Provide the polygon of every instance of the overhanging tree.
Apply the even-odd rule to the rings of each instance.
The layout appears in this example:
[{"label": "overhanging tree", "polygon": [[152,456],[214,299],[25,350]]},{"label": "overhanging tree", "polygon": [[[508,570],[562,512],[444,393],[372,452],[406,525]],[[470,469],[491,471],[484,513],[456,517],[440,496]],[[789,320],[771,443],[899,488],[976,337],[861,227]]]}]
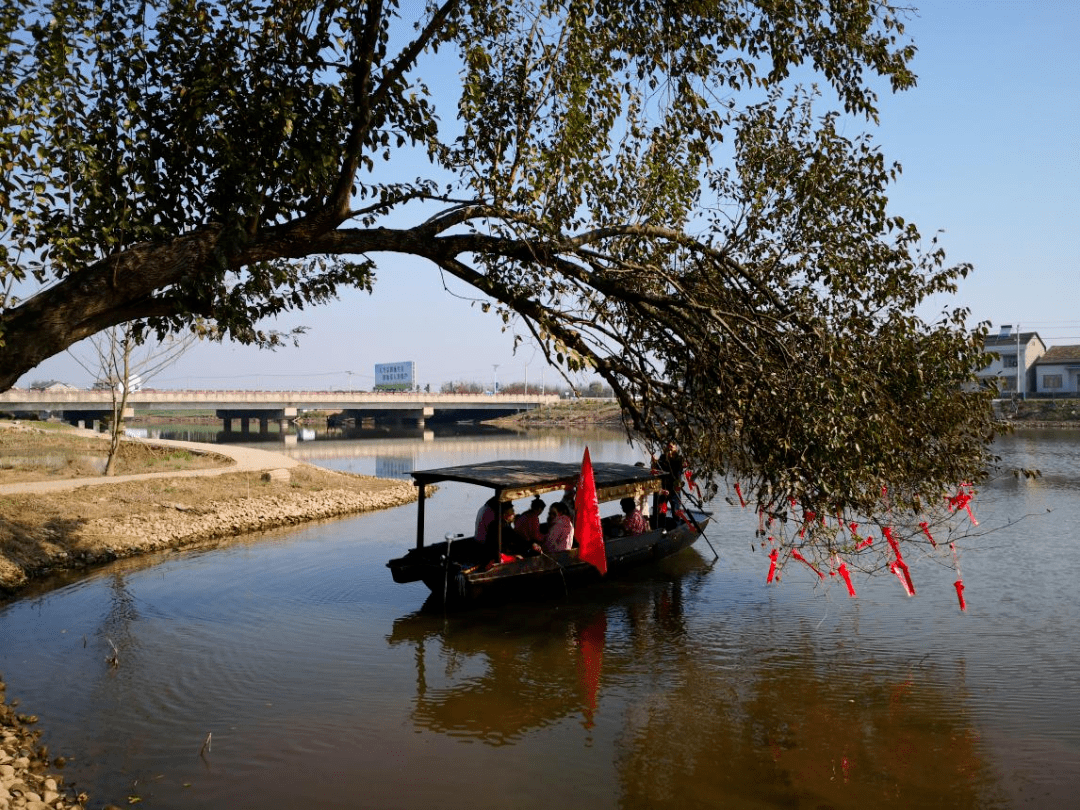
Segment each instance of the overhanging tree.
[{"label": "overhanging tree", "polygon": [[[916,309],[968,273],[887,208],[886,191],[896,172],[867,137],[843,133],[876,118],[876,86],[902,91],[914,85],[901,11],[878,0],[636,0],[461,0],[400,4],[391,0],[260,2],[17,0],[1,13],[0,276],[0,389],[71,343],[123,322],[144,334],[183,332],[201,318],[222,338],[270,346],[288,338],[260,326],[270,316],[325,301],[344,285],[371,289],[380,253],[409,254],[474,287],[518,335],[533,340],[566,371],[592,370],[613,388],[630,428],[651,445],[677,440],[702,483],[729,474],[765,516],[796,518],[781,544],[813,551],[820,566],[855,552],[847,514],[888,522],[907,543],[923,538],[913,527],[942,508],[942,494],[985,471],[993,425],[987,394],[970,387],[982,342],[959,309],[926,323]],[[429,170],[420,178],[402,154],[427,156]],[[453,93],[426,87],[457,72]],[[890,564],[876,546],[869,567]]]}]

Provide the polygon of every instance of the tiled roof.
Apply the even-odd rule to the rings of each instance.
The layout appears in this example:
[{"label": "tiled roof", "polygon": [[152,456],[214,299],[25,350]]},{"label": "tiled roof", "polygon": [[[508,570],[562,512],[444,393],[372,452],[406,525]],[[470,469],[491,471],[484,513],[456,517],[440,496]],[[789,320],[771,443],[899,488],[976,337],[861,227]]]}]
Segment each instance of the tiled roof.
[{"label": "tiled roof", "polygon": [[1065,346],[1054,346],[1048,349],[1036,362],[1036,364],[1043,365],[1047,364],[1080,362],[1080,345],[1067,345]]},{"label": "tiled roof", "polygon": [[1030,342],[1033,338],[1042,342],[1037,332],[1015,333],[1003,337],[999,335],[988,335],[984,341],[984,348],[1016,346],[1019,336],[1019,341],[1021,345],[1025,345]]}]

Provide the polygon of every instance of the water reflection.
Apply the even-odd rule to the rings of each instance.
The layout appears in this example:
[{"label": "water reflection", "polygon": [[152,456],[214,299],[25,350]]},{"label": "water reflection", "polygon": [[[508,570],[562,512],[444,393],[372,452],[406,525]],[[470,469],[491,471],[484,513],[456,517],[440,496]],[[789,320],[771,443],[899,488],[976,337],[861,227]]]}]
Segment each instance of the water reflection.
[{"label": "water reflection", "polygon": [[668,681],[669,689],[657,690],[648,706],[634,707],[625,715],[626,731],[617,756],[624,803],[636,807],[698,807],[720,799],[725,807],[985,807],[999,805],[1003,793],[979,743],[979,734],[964,708],[964,682],[959,677],[894,661],[873,666],[850,656],[833,656],[796,642],[794,649],[755,660],[742,660],[737,671],[719,671],[688,656],[680,678]]},{"label": "water reflection", "polygon": [[474,740],[495,747],[513,745],[545,729],[572,722],[599,739],[613,734],[619,806],[624,808],[747,807],[989,807],[1003,804],[1003,792],[970,715],[963,659],[941,666],[866,655],[850,644],[814,644],[813,627],[800,634],[785,628],[781,638],[744,636],[746,628],[714,618],[705,623],[689,609],[704,561],[691,555],[692,564],[661,578],[608,588],[603,599],[565,602],[554,611],[530,606],[445,615],[425,610],[395,620],[388,643],[412,648],[416,679],[411,719],[419,730]]}]

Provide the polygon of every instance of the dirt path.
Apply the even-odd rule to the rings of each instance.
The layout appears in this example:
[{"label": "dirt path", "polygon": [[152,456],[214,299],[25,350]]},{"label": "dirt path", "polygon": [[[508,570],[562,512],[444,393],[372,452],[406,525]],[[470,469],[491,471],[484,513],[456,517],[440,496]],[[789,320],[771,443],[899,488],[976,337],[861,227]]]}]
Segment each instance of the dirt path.
[{"label": "dirt path", "polygon": [[[168,440],[128,439],[153,446],[183,449],[193,453],[210,454],[232,458],[233,464],[226,466],[186,470],[141,473],[125,475],[68,478],[52,480],[23,481],[12,483],[0,483],[0,495],[69,491],[81,487],[119,484],[134,481],[190,477],[216,476],[228,473],[247,472],[260,472],[297,467],[301,462],[283,454],[246,447]],[[100,438],[100,434],[89,431],[73,431],[73,435],[81,435]]]}]

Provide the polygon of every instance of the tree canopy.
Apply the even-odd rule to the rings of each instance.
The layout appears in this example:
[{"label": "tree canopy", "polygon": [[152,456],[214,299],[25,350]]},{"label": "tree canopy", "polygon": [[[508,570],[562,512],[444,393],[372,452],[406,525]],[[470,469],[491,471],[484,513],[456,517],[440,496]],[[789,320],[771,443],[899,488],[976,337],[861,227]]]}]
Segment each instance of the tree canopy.
[{"label": "tree canopy", "polygon": [[[982,339],[961,308],[928,323],[916,311],[933,295],[952,291],[969,266],[949,266],[937,245],[888,208],[887,190],[898,171],[867,136],[846,133],[876,122],[877,88],[902,91],[915,84],[902,11],[880,0],[365,0],[143,0],[13,0],[0,14],[0,391],[46,358],[110,326],[129,323],[148,335],[187,332],[197,321],[219,338],[271,346],[287,337],[264,328],[267,317],[326,301],[345,285],[371,290],[381,254],[408,254],[474,287],[509,327],[569,372],[585,370],[612,386],[630,428],[654,449],[676,440],[703,485],[727,475],[768,516],[838,515],[829,532],[809,532],[821,556],[854,549],[840,512],[914,521],[985,470],[994,426],[987,393],[971,386]],[[405,177],[402,154],[425,157],[429,172]]]}]

